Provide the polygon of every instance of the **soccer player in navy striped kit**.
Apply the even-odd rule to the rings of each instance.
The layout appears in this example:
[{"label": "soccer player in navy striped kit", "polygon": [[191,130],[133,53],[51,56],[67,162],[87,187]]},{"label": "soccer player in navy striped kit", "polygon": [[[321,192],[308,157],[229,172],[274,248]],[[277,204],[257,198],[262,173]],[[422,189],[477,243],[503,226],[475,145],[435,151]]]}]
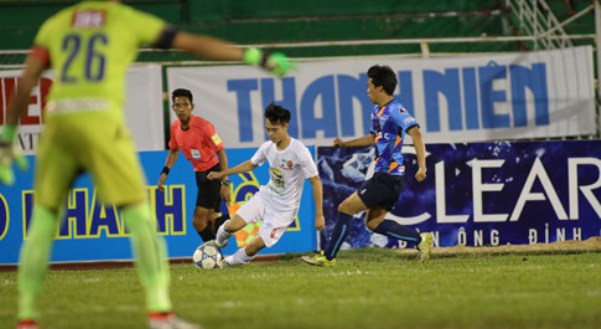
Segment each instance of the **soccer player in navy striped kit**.
[{"label": "soccer player in navy striped kit", "polygon": [[406,133],[410,135],[413,141],[417,158],[418,169],[414,178],[421,183],[426,177],[425,146],[420,130],[419,124],[393,96],[398,81],[393,70],[387,66],[374,65],[368,69],[368,97],[375,106],[371,114],[372,128],[370,134],[345,142],[338,138],[334,140],[334,147],[363,147],[375,144],[377,153],[373,177],[366,181],[359,190],[347,197],[338,207],[337,223],[328,244],[322,253],[314,256],[303,256],[302,260],[310,265],[334,267],[336,255],[349,232],[354,214],[366,210],[365,220],[368,230],[397,239],[415,243],[420,253],[420,260],[425,263],[430,257],[432,241],[431,233],[418,233],[392,220],[386,220],[385,215],[396,203],[405,184],[405,172],[404,157],[401,152]]}]

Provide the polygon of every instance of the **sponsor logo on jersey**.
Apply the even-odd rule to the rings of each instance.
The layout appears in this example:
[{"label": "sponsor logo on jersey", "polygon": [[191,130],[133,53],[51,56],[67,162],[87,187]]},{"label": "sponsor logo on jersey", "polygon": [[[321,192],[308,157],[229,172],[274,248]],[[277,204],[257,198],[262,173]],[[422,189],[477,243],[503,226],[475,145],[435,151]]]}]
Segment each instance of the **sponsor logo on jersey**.
[{"label": "sponsor logo on jersey", "polygon": [[80,11],[75,11],[73,17],[72,22],[72,26],[78,28],[99,28],[105,25],[106,17],[106,12],[103,10],[82,10]]}]

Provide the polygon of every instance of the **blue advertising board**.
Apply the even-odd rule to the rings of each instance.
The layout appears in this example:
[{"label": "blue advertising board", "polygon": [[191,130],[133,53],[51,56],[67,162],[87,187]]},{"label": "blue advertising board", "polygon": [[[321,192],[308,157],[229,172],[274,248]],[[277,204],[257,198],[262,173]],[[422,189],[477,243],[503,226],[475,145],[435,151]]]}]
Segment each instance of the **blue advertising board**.
[{"label": "blue advertising board", "polygon": [[[547,243],[566,240],[583,240],[601,234],[601,141],[586,141],[524,142],[501,142],[458,144],[431,144],[426,146],[428,178],[422,184],[415,181],[416,160],[412,146],[406,146],[407,183],[397,203],[387,217],[422,232],[432,231],[436,246],[470,246]],[[324,185],[326,228],[321,234],[321,242],[328,237],[334,226],[338,204],[360,187],[372,165],[374,153],[372,148],[341,149],[329,147],[319,147],[317,151],[321,178]],[[368,231],[363,222],[363,214],[357,214],[353,225],[353,229],[346,241],[344,248],[355,248],[368,246],[395,247],[407,247],[405,243]]]},{"label": "blue advertising board", "polygon": [[[129,236],[118,210],[111,206],[101,204],[96,195],[90,176],[85,175],[77,179],[70,193],[65,212],[65,219],[57,234],[51,257],[52,262],[108,261],[113,260],[132,260]],[[191,224],[194,210],[197,192],[195,177],[192,167],[182,156],[172,169],[166,182],[165,192],[160,191],[155,187],[167,155],[167,151],[140,152],[140,158],[149,183],[147,190],[151,206],[157,214],[157,230],[166,240],[170,258],[188,258],[202,241]],[[10,187],[0,186],[0,265],[11,265],[17,263],[21,244],[26,235],[26,228],[30,219],[34,201],[33,184],[33,170],[16,173],[17,185]],[[304,189],[297,219],[275,246],[262,250],[259,254],[279,254],[287,252],[303,252],[315,249],[317,242],[314,223],[314,205],[310,184],[306,183]],[[223,203],[222,210],[226,212],[245,202],[257,191],[260,185],[268,181],[268,164],[264,165],[247,174],[229,176],[232,183],[232,204],[237,205],[228,207]],[[252,236],[256,229],[249,225],[235,239],[236,243],[231,242],[222,250],[224,254],[232,254]],[[256,149],[226,149],[230,166],[246,161],[253,155]],[[28,157],[31,167],[35,165],[34,157]],[[313,155],[315,148],[309,148]]]}]

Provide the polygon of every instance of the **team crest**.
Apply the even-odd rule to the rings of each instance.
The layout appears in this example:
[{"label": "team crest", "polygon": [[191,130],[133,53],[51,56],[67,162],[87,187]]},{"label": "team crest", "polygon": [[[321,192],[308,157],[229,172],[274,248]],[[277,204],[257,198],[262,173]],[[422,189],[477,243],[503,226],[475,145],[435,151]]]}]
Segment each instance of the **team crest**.
[{"label": "team crest", "polygon": [[282,159],[281,162],[280,167],[283,169],[292,170],[294,167],[294,162],[293,164],[292,160],[286,160]]}]

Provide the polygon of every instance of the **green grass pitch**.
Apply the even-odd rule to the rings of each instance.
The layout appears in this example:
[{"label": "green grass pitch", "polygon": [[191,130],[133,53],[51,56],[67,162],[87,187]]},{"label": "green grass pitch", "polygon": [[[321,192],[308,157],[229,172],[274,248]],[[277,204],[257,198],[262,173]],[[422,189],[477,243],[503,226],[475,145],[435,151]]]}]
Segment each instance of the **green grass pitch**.
[{"label": "green grass pitch", "polygon": [[[321,268],[304,265],[296,255],[286,256],[275,262],[256,262],[247,266],[214,271],[200,270],[186,264],[172,266],[172,293],[175,309],[182,317],[202,324],[205,329],[336,328],[352,329],[379,328],[385,329],[402,328],[475,329],[518,328],[523,329],[566,328],[583,329],[601,328],[601,252],[553,253],[521,253],[493,255],[469,254],[436,256],[426,265],[418,264],[413,256],[380,249],[341,251],[336,268]],[[50,271],[40,300],[42,329],[145,328],[146,320],[142,291],[134,269],[123,269],[72,271]],[[16,307],[16,272],[2,272],[0,276],[0,328],[14,328]]]}]

